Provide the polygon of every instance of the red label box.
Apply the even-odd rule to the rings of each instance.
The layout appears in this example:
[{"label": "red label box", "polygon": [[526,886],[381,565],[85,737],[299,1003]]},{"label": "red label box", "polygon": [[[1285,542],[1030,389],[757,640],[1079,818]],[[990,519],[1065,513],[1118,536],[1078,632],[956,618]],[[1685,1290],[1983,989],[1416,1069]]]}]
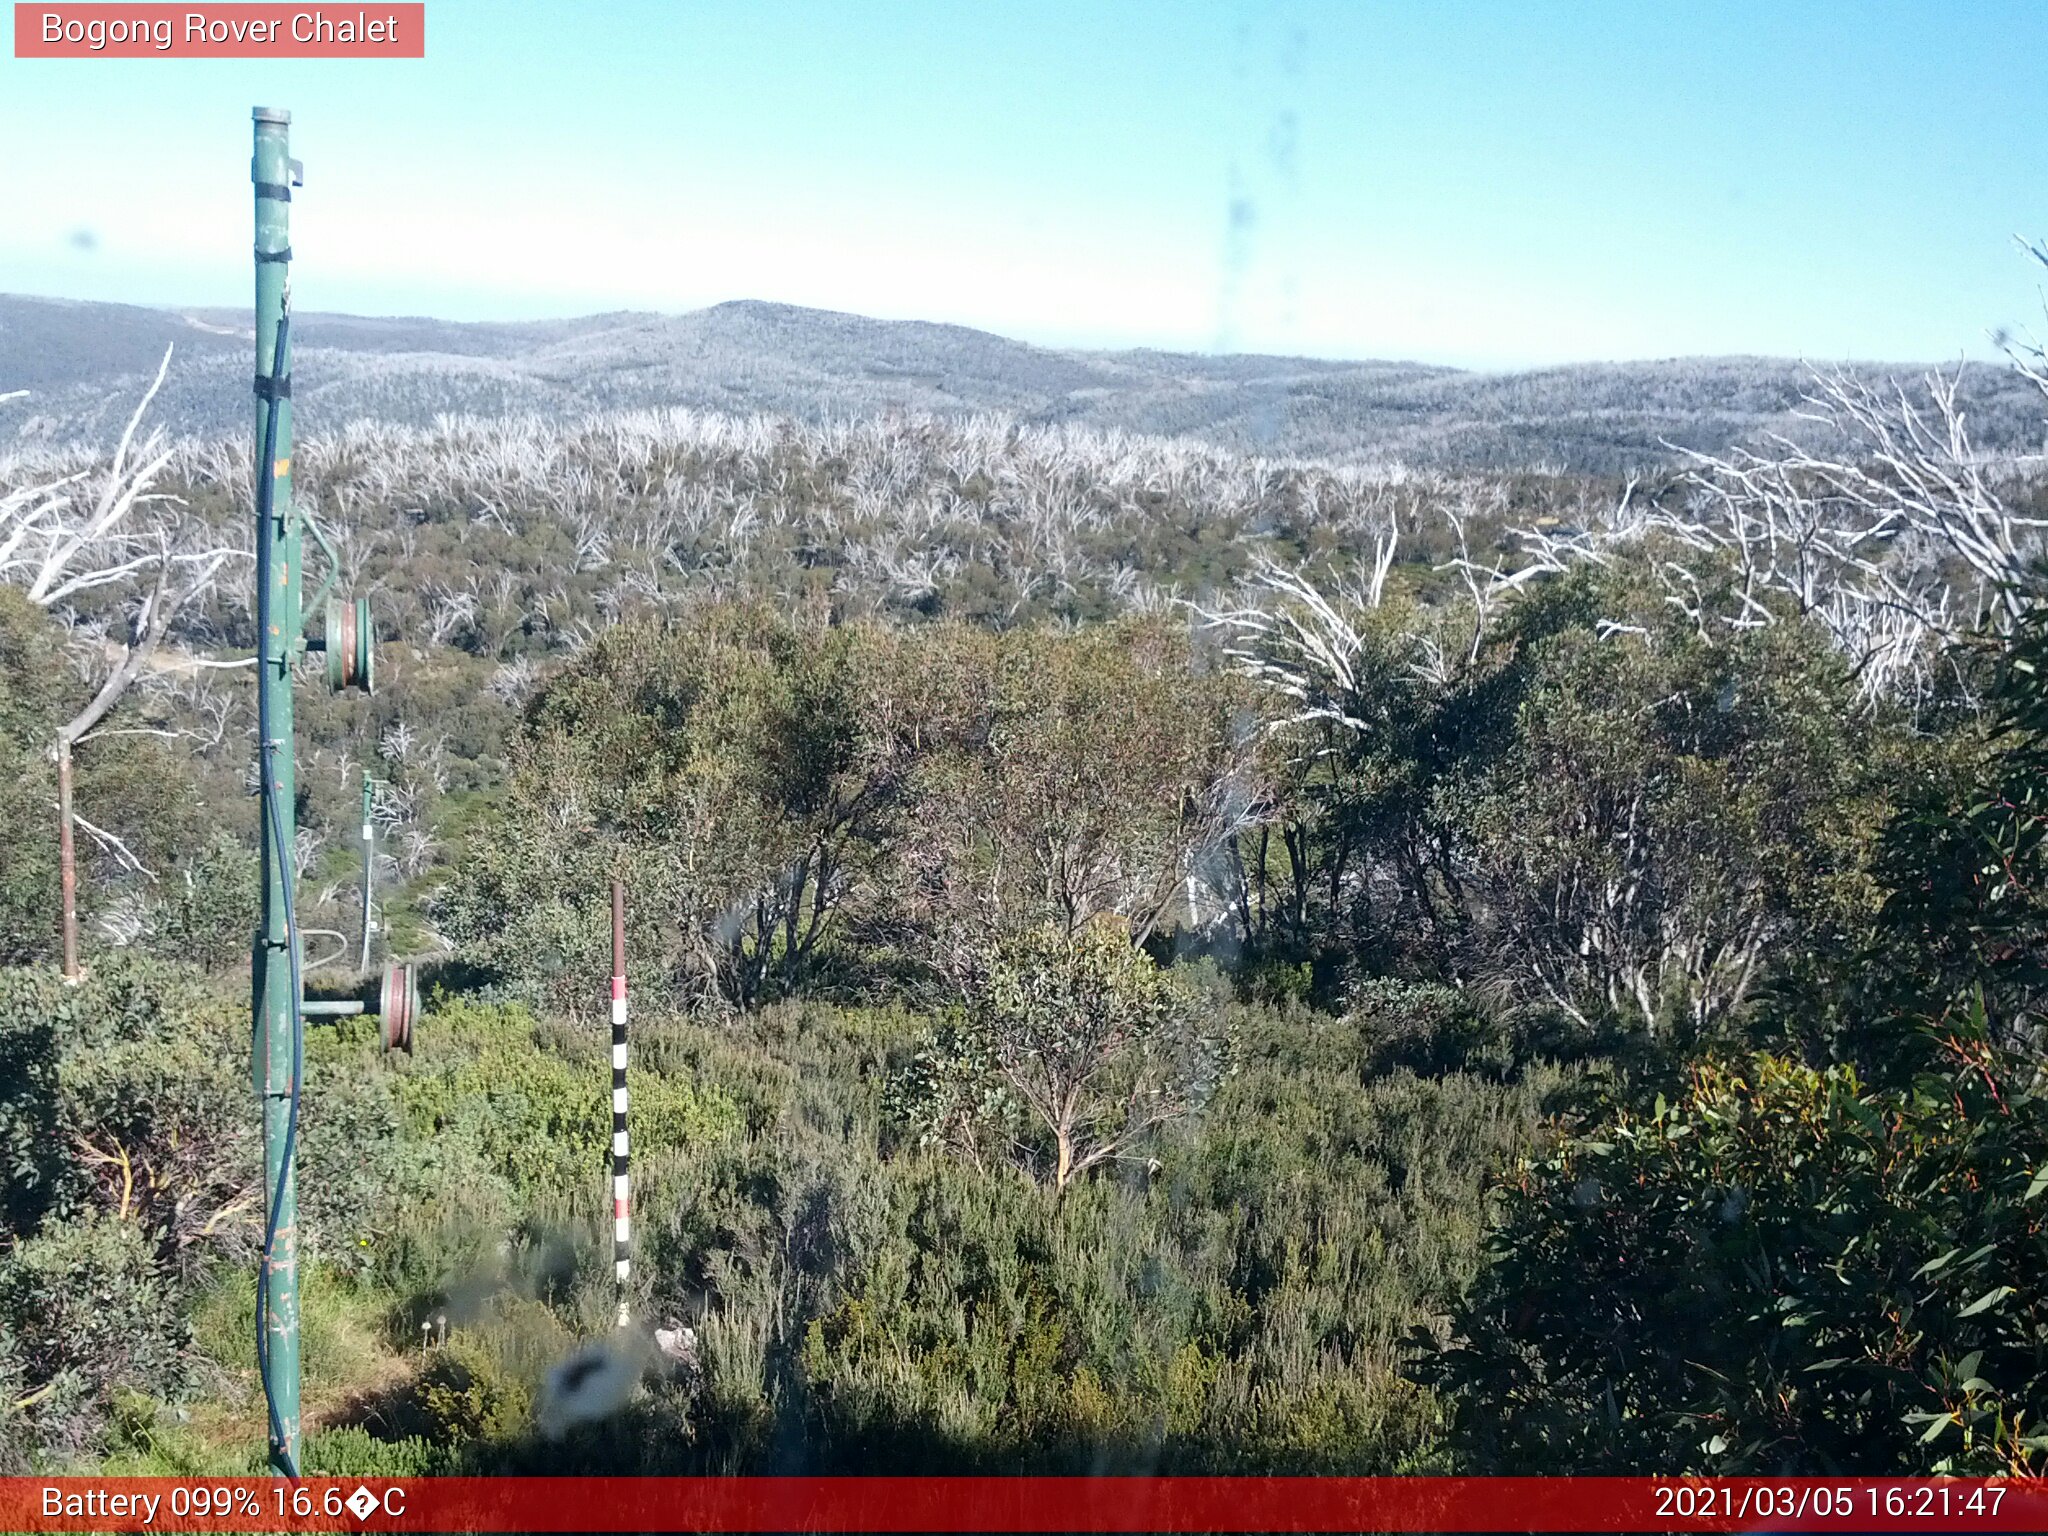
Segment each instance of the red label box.
[{"label": "red label box", "polygon": [[424,3],[297,4],[21,3],[14,4],[14,51],[16,58],[423,58],[425,47]]},{"label": "red label box", "polygon": [[8,1531],[175,1533],[253,1532],[708,1533],[1334,1533],[1375,1532],[1723,1533],[2032,1532],[2048,1531],[2048,1478],[1663,1478],[969,1477],[566,1478],[299,1479],[0,1478],[0,1528]]}]

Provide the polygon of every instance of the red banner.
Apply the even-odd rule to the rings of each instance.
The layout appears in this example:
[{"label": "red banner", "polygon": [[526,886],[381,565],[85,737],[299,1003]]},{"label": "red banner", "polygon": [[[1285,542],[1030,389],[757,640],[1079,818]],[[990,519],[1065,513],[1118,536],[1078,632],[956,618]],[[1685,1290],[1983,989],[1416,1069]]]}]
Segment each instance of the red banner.
[{"label": "red banner", "polygon": [[1335,1478],[589,1478],[487,1479],[0,1479],[0,1529],[17,1532],[358,1532],[1362,1532],[2048,1532],[2048,1482],[2039,1479]]},{"label": "red banner", "polygon": [[17,58],[424,58],[424,4],[372,2],[366,5],[212,4],[16,3],[14,7],[14,51]]}]

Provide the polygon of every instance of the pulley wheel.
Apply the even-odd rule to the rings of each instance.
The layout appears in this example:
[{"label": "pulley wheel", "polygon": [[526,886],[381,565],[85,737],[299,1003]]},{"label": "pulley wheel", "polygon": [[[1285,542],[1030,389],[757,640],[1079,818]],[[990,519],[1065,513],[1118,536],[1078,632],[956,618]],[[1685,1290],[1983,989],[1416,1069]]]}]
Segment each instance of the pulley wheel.
[{"label": "pulley wheel", "polygon": [[385,1050],[401,1049],[411,1053],[413,1026],[420,1010],[415,968],[409,964],[390,966],[385,972],[380,993],[381,1040]]},{"label": "pulley wheel", "polygon": [[353,687],[367,693],[373,691],[374,673],[373,633],[368,599],[364,597],[351,600],[330,599],[326,606],[324,644],[328,687],[337,693]]}]

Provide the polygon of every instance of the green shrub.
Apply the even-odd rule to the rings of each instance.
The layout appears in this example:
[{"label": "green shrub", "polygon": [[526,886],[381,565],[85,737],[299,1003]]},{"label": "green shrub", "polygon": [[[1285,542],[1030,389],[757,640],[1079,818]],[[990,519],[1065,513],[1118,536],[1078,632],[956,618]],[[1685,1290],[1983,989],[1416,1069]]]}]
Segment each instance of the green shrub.
[{"label": "green shrub", "polygon": [[[524,1194],[600,1187],[609,1167],[612,1126],[609,1048],[593,1035],[578,1041],[574,1059],[534,1047],[534,1018],[521,1004],[487,1005],[457,1001],[438,1007],[422,1024],[422,1047],[411,1070],[396,1080],[409,1135],[442,1147],[452,1143],[472,1150],[480,1166]],[[637,1156],[651,1156],[687,1142],[718,1139],[738,1128],[738,1109],[726,1096],[662,1074],[642,1071],[632,1077],[633,1145]]]},{"label": "green shrub", "polygon": [[1645,1114],[1626,1111],[1523,1174],[1511,1191],[1490,1267],[1461,1325],[1468,1339],[1433,1367],[1460,1395],[1465,1425],[1486,1466],[1503,1470],[1773,1472],[2033,1473],[2048,1455],[2048,1308],[2033,1280],[2048,1262],[2041,1210],[2048,1185],[2048,1109],[2029,1065],[2001,1065],[1984,1045],[1954,1044],[1946,1066],[1901,1092],[1871,1093],[1846,1065],[1820,1070],[1768,1056],[1695,1068],[1686,1094]]},{"label": "green shrub", "polygon": [[185,1387],[189,1327],[176,1286],[158,1265],[155,1242],[137,1223],[92,1211],[72,1220],[46,1222],[38,1233],[0,1252],[0,1332],[9,1338],[10,1367],[27,1386],[21,1426],[28,1444],[60,1459],[76,1457],[95,1444],[118,1392],[125,1388],[155,1396],[174,1396]]},{"label": "green shrub", "polygon": [[[1559,1076],[1539,1071],[1510,1087],[1463,1075],[1359,1077],[1355,1032],[1321,1021],[1348,1066],[1335,1073],[1299,1033],[1310,1021],[1258,1015],[1229,1022],[1244,1059],[1197,1115],[1162,1135],[1146,1163],[1074,1183],[1060,1199],[1015,1174],[908,1147],[882,1150],[883,1087],[915,1019],[888,1026],[813,1006],[769,1035],[782,1062],[779,1108],[750,1139],[679,1151],[640,1197],[642,1257],[653,1282],[652,1315],[695,1319],[708,1380],[690,1419],[699,1438],[645,1464],[662,1469],[774,1470],[797,1421],[811,1469],[921,1471],[1009,1470],[1383,1471],[1432,1465],[1440,1417],[1432,1394],[1402,1377],[1399,1342],[1410,1329],[1447,1309],[1478,1267],[1488,1173],[1527,1145]],[[768,1029],[764,1019],[726,1037],[735,1051]]]},{"label": "green shrub", "polygon": [[76,681],[63,655],[61,630],[14,586],[0,584],[0,843],[7,851],[0,863],[0,965],[17,965],[49,959],[56,953],[59,911],[54,766],[49,752],[59,723],[76,706],[70,697]]},{"label": "green shrub", "polygon": [[161,951],[215,971],[247,965],[261,910],[260,865],[257,855],[230,832],[216,831],[200,852],[179,871],[168,896],[160,900],[153,914],[156,931],[153,944]]},{"label": "green shrub", "polygon": [[310,1432],[305,1438],[302,1464],[307,1474],[334,1477],[359,1478],[404,1478],[425,1475],[435,1471],[442,1456],[428,1440],[413,1435],[393,1440],[375,1438],[361,1426],[349,1425]]},{"label": "green shrub", "polygon": [[36,990],[23,986],[18,971],[0,971],[0,1238],[33,1231],[45,1212],[65,1198],[78,1176],[60,1137],[58,1029],[51,1006]]},{"label": "green shrub", "polygon": [[11,1051],[22,1064],[26,1093],[0,1106],[0,1124],[38,1125],[67,1161],[60,1175],[40,1168],[49,1153],[32,1147],[10,1173],[23,1190],[41,1190],[23,1206],[70,1212],[91,1203],[144,1225],[168,1259],[245,1244],[261,1200],[256,1178],[257,1136],[243,1046],[248,1036],[246,1006],[211,991],[195,972],[133,955],[115,955],[97,964],[82,984],[68,987],[53,970],[0,970],[0,1052]]},{"label": "green shrub", "polygon": [[1427,1076],[1462,1070],[1504,1073],[1515,1065],[1515,1054],[1506,1030],[1477,1006],[1468,993],[1438,984],[1409,984],[1377,978],[1353,987],[1345,1020],[1358,1030],[1362,1070],[1372,1075],[1403,1068]]}]

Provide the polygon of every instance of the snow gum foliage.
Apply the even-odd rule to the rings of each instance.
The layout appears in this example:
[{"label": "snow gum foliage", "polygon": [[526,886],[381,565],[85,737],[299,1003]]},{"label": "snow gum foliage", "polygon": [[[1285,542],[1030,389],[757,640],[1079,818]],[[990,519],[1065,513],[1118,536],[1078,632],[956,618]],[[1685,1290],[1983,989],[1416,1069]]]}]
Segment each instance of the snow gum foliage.
[{"label": "snow gum foliage", "polygon": [[2039,1410],[2048,1368],[2048,1321],[2030,1277],[2048,1257],[2042,1217],[2048,1108],[2036,1086],[1971,1045],[1957,1044],[1902,1090],[1874,1091],[1846,1064],[1821,1069],[1769,1054],[1696,1067],[1678,1098],[1645,1112],[1627,1109],[1520,1176],[1459,1348],[1430,1367],[1462,1382],[1471,1432],[1493,1466],[1528,1470],[1566,1464],[1614,1472],[1686,1467],[1735,1473],[1886,1465],[1919,1472],[2029,1473],[2048,1448]]},{"label": "snow gum foliage", "polygon": [[1511,1186],[1486,1273],[1460,1321],[1460,1344],[1426,1369],[1455,1390],[1472,1445],[1492,1467],[1551,1467],[1560,1453],[1585,1468],[1773,1471],[1887,1466],[1919,1471],[2038,1473],[2048,1453],[2040,1406],[2048,1389],[2048,1320],[2032,1277],[2048,1258],[2048,1081],[2043,1078],[2038,959],[2047,936],[2037,898],[2045,857],[2037,782],[2043,730],[2042,618],[2034,610],[1999,663],[1982,736],[1947,773],[1922,782],[1886,829],[1876,871],[1889,890],[1846,960],[1771,998],[1743,1032],[1690,1067],[1671,1096],[1617,1095],[1599,1126],[1524,1169]]},{"label": "snow gum foliage", "polygon": [[954,1017],[921,1048],[898,1092],[901,1111],[930,1143],[957,1137],[970,1156],[982,1157],[982,1139],[998,1127],[1010,1150],[1022,1155],[1060,1191],[1097,1164],[1138,1155],[1148,1129],[1186,1116],[1212,1092],[1219,1067],[1219,1042],[1203,1037],[1194,1018],[1195,1000],[1110,921],[1097,921],[1072,934],[1050,927],[1029,928],[1000,947]]},{"label": "snow gum foliage", "polygon": [[502,815],[436,909],[443,931],[513,983],[586,1000],[603,972],[610,875],[623,872],[648,917],[628,948],[651,986],[734,1007],[830,979],[894,970],[960,985],[994,936],[1045,921],[1067,932],[1106,914],[1143,939],[1186,908],[1189,875],[1215,859],[1253,793],[1232,718],[1233,685],[1192,671],[1186,638],[1161,621],[1135,621],[1076,636],[938,625],[904,634],[866,621],[827,627],[751,605],[709,608],[685,622],[627,624],[609,633],[536,694],[514,749],[510,794]]}]

